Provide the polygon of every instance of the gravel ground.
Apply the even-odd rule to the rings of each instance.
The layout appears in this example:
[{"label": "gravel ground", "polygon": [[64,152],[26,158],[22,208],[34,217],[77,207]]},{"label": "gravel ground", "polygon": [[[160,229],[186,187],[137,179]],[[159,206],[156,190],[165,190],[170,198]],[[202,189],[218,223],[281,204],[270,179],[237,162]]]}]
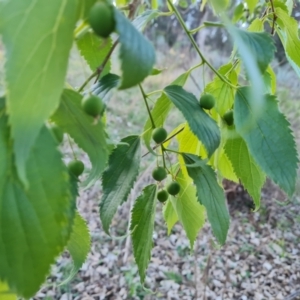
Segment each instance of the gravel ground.
[{"label": "gravel ground", "polygon": [[[39,293],[35,299],[59,299],[63,300],[74,299],[163,299],[240,299],[244,300],[283,299],[300,299],[300,213],[300,198],[294,197],[291,202],[286,201],[284,195],[268,181],[263,191],[262,206],[258,212],[252,212],[252,202],[241,187],[225,183],[229,208],[232,219],[227,242],[222,248],[215,244],[208,224],[200,232],[193,254],[189,249],[189,243],[181,226],[177,224],[169,237],[166,236],[166,228],[161,213],[161,204],[157,209],[152,257],[147,274],[146,283],[147,288],[143,288],[140,284],[133,258],[129,238],[118,239],[109,237],[102,231],[98,215],[98,199],[101,192],[98,186],[81,194],[79,200],[79,210],[88,223],[93,239],[91,251],[86,262],[72,282],[64,286],[58,286],[68,275],[73,264],[67,253],[58,260],[46,285]],[[128,216],[131,203],[130,199],[119,211],[112,228],[112,236],[122,236],[126,234]],[[148,184],[150,180],[147,170],[138,182],[142,186]],[[132,198],[136,197],[133,190]]]}]

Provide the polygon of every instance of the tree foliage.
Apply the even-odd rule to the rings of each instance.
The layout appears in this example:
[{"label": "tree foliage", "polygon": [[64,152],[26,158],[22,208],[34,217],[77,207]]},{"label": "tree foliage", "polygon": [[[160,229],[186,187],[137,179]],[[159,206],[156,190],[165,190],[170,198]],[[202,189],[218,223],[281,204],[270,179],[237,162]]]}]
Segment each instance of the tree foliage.
[{"label": "tree foliage", "polygon": [[[276,77],[270,65],[276,49],[272,34],[278,34],[288,60],[300,77],[300,45],[297,21],[291,16],[292,10],[291,1],[280,0],[264,2],[249,0],[236,2],[215,0],[201,2],[201,8],[212,7],[219,23],[206,22],[189,31],[177,6],[170,0],[165,3],[168,11],[157,10],[157,1],[152,1],[153,7],[148,7],[148,2],[127,1],[114,5],[107,0],[54,0],[46,2],[41,0],[0,0],[0,33],[5,51],[5,93],[0,100],[0,298],[2,293],[30,298],[36,293],[47,276],[56,257],[66,248],[74,260],[74,267],[68,281],[77,272],[87,256],[90,244],[89,230],[77,210],[76,202],[80,180],[69,172],[64,162],[65,152],[58,146],[64,134],[90,158],[91,169],[85,169],[85,189],[102,180],[103,193],[100,203],[100,218],[105,232],[109,233],[110,226],[119,206],[125,202],[139,174],[142,141],[163,172],[161,176],[154,175],[157,181],[145,187],[135,201],[129,222],[134,254],[142,283],[145,279],[147,267],[151,258],[152,240],[157,206],[162,210],[169,234],[176,221],[182,223],[192,249],[198,233],[207,218],[218,243],[225,244],[230,222],[222,180],[241,181],[259,209],[261,189],[267,176],[290,196],[294,194],[298,159],[294,138],[288,121],[280,110],[276,96]],[[175,17],[200,58],[200,62],[158,91],[146,93],[141,83],[150,75],[163,76],[160,70],[155,68],[155,48],[142,32],[152,20]],[[109,92],[113,89],[121,90],[138,86],[149,117],[139,135],[130,135],[116,142],[111,141],[106,131],[105,109],[109,104]],[[200,29],[211,26],[222,27],[231,36],[234,46],[229,61],[218,69],[206,57],[193,37]],[[73,42],[93,73],[78,88],[65,84],[68,60]],[[214,72],[214,78],[205,87],[202,95],[195,95],[185,89],[185,84],[193,71],[204,66]],[[153,130],[163,127],[172,108],[180,111],[186,121],[169,133],[163,132],[163,137],[152,138]],[[100,3],[100,11],[109,22],[109,27],[101,30],[88,22],[92,6]],[[119,51],[120,74],[110,74],[113,51]],[[82,103],[87,95],[94,95],[97,103],[87,109]],[[247,29],[240,29],[237,24],[246,24],[244,12],[253,18]],[[233,17],[229,20],[227,12],[233,8]],[[97,80],[91,89],[87,86],[91,80]],[[175,156],[172,166],[168,156]],[[200,97],[209,101],[199,103]]]}]

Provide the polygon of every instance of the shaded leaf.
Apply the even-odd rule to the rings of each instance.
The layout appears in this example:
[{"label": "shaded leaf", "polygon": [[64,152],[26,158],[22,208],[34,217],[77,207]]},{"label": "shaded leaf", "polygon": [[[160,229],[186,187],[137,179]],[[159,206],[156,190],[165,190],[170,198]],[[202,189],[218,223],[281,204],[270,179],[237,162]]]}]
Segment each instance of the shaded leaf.
[{"label": "shaded leaf", "polygon": [[156,191],[157,189],[155,183],[144,188],[142,194],[137,198],[132,210],[131,215],[130,227],[132,240],[134,257],[136,262],[138,266],[139,274],[142,282],[144,282],[146,273],[145,273],[151,258],[151,250],[153,247],[153,236],[152,238],[154,227],[155,210],[156,202]]},{"label": "shaded leaf", "polygon": [[100,120],[97,124],[93,124],[93,118],[86,114],[81,107],[82,96],[76,92],[71,90],[64,90],[59,108],[56,111],[52,118],[52,119],[62,130],[70,135],[78,145],[82,149],[88,154],[92,164],[92,169],[88,177],[85,182],[89,186],[99,179],[106,165],[108,158],[108,147],[106,141],[106,135],[104,126]]},{"label": "shaded leaf", "polygon": [[248,87],[242,87],[237,91],[235,100],[234,111],[236,130],[246,142],[249,150],[251,154],[257,163],[267,175],[285,191],[290,195],[294,193],[295,186],[297,163],[298,162],[295,142],[290,129],[290,125],[282,113],[278,109],[278,104],[275,96],[269,95],[265,95],[263,103],[261,105],[261,109],[259,113],[254,113],[251,109],[251,94]]},{"label": "shaded leaf", "polygon": [[[135,19],[134,19],[132,23],[137,29],[137,30],[142,31],[144,30],[148,23],[159,16],[159,11],[155,10],[147,10],[141,14]],[[157,8],[152,8],[155,9]],[[156,1],[158,0],[154,0]]]},{"label": "shaded leaf", "polygon": [[218,126],[214,120],[200,107],[199,102],[194,95],[186,91],[181,87],[176,85],[172,85],[165,88],[164,90],[169,98],[177,108],[181,111],[188,123],[190,128],[195,135],[199,138],[204,145],[210,157],[216,149],[220,143],[220,134]]},{"label": "shaded leaf", "polygon": [[0,278],[8,283],[11,289],[19,295],[28,298],[34,295],[44,281],[50,269],[50,265],[54,262],[56,257],[64,248],[68,240],[74,214],[74,202],[71,193],[68,172],[62,161],[61,155],[57,149],[57,145],[49,131],[44,127],[41,131],[31,151],[26,167],[29,188],[25,190],[16,173],[6,117],[2,109],[0,120],[0,218]]},{"label": "shaded leaf", "polygon": [[125,201],[126,201],[132,187],[137,177],[140,163],[141,153],[140,137],[135,135],[123,138],[116,148],[112,153],[109,158],[108,168],[104,171],[102,179],[103,193],[100,205],[100,217],[102,222],[103,228],[106,233],[109,233],[109,227],[118,207]]},{"label": "shaded leaf", "polygon": [[[237,43],[239,54],[244,62],[246,69],[248,64],[244,61],[246,60],[245,55],[241,53],[246,46],[248,50],[251,54],[256,63],[261,73],[265,72],[269,64],[272,60],[274,56],[275,48],[274,42],[272,38],[268,33],[264,32],[252,32],[236,29],[234,34],[238,39]],[[244,48],[239,47],[243,42]],[[249,57],[248,59],[250,62],[251,60]]]},{"label": "shaded leaf", "polygon": [[131,23],[119,10],[115,9],[114,8],[114,12],[116,24],[116,30],[119,35],[119,41],[121,45],[120,50],[120,54],[119,56],[121,61],[122,77],[120,84],[119,89],[124,89],[129,88],[138,84],[144,80],[147,76],[151,74],[152,69],[155,62],[155,53],[154,49],[152,45]]},{"label": "shaded leaf", "polygon": [[117,87],[119,84],[120,78],[118,75],[110,73],[108,73],[108,74],[104,76],[96,83],[91,87],[91,92],[99,97],[106,103],[109,101],[110,97],[110,93],[112,89]]},{"label": "shaded leaf", "polygon": [[11,126],[11,135],[14,141],[14,148],[17,170],[21,180],[26,184],[26,174],[25,169],[30,151],[44,123],[59,105],[60,96],[63,88],[67,68],[69,52],[73,41],[73,32],[80,8],[79,0],[52,0],[46,4],[40,1],[31,0],[25,1],[18,0],[14,1],[4,1],[0,10],[0,14],[2,37],[6,52],[5,72],[7,95],[7,107],[10,118],[9,122]]},{"label": "shaded leaf", "polygon": [[220,244],[224,244],[226,240],[227,234],[229,227],[229,215],[226,203],[226,199],[223,190],[216,180],[216,176],[213,170],[210,166],[206,165],[205,162],[198,157],[194,155],[190,154],[184,154],[183,156],[185,161],[189,176],[193,179],[195,185],[196,185],[198,202],[205,206],[207,213],[208,219],[211,225],[214,234]]}]

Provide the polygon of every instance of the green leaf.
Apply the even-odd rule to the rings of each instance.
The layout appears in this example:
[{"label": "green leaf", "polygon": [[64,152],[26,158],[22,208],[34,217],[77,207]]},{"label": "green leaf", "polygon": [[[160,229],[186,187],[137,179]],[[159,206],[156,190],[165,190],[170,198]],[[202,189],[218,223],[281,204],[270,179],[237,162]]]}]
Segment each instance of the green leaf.
[{"label": "green leaf", "polygon": [[146,11],[141,14],[142,15],[137,16],[137,17],[132,23],[136,28],[137,30],[142,31],[143,31],[148,23],[159,16],[159,11],[155,10],[146,10]]},{"label": "green leaf", "polygon": [[205,162],[198,157],[194,155],[190,154],[184,154],[183,156],[185,161],[189,176],[193,179],[195,185],[196,185],[198,201],[205,206],[207,213],[208,219],[211,225],[214,234],[220,244],[224,244],[225,243],[230,221],[229,219],[229,215],[226,203],[226,199],[223,190],[216,180],[216,176],[213,170],[210,166],[206,165]]},{"label": "green leaf", "polygon": [[[215,76],[214,80],[205,87],[206,92],[211,94],[215,97],[216,101],[215,107],[217,112],[222,116],[230,109],[231,109],[234,101],[234,96],[235,92],[233,88],[231,87],[217,76]],[[223,66],[218,70],[220,74],[227,78],[233,85],[237,85],[237,72],[234,70],[232,70],[232,64],[230,63]]]},{"label": "green leaf", "polygon": [[[76,41],[76,43],[80,53],[84,58],[92,71],[95,71],[103,62],[110,50],[112,45],[111,39],[106,39],[106,40],[99,38],[94,32],[88,31],[79,37]],[[106,74],[110,71],[111,65],[110,59],[106,64],[100,76],[102,76]]]},{"label": "green leaf", "polygon": [[[199,140],[194,134],[189,127],[188,124],[185,124],[183,131],[179,133],[176,137],[176,138],[178,142],[178,151],[181,152],[187,153],[194,154],[203,158],[207,158],[207,153],[203,145]],[[179,154],[178,159],[181,169],[182,172],[185,177],[188,177],[188,175],[183,157]]]},{"label": "green leaf", "polygon": [[226,154],[231,162],[235,172],[240,179],[243,185],[248,191],[250,195],[253,199],[257,210],[260,207],[261,189],[265,181],[265,176],[249,152],[247,145],[241,137],[235,133],[234,138],[227,140],[225,146],[224,146]]},{"label": "green leaf", "polygon": [[258,0],[246,0],[247,5],[249,9],[249,11],[251,14],[254,10],[258,2]]},{"label": "green leaf", "polygon": [[20,0],[3,2],[0,13],[2,37],[6,52],[5,75],[6,81],[8,113],[10,117],[9,122],[11,126],[11,135],[14,141],[14,149],[17,171],[22,181],[26,184],[26,176],[25,167],[31,149],[45,121],[54,111],[58,107],[61,93],[64,86],[69,54],[73,40],[73,32],[80,8],[78,0],[53,0],[47,3],[33,0],[24,1]]},{"label": "green leaf", "polygon": [[144,282],[145,278],[145,273],[151,258],[151,250],[153,246],[153,241],[152,234],[153,236],[155,214],[156,200],[156,191],[157,189],[155,183],[144,188],[142,194],[137,198],[132,210],[131,215],[131,221],[130,226],[133,248],[133,252],[136,263],[137,263],[141,282]]},{"label": "green leaf", "polygon": [[96,83],[91,87],[91,92],[99,97],[106,103],[107,103],[110,98],[110,93],[112,89],[117,87],[119,83],[120,79],[120,77],[118,75],[110,73],[108,73],[108,74],[104,76]]},{"label": "green leaf", "polygon": [[261,18],[258,18],[254,19],[250,25],[249,24],[248,31],[255,32],[260,32],[264,30],[264,24],[263,20],[259,19]]},{"label": "green leaf", "polygon": [[232,22],[235,23],[240,20],[244,13],[244,5],[245,4],[241,3],[237,5],[234,11],[232,19]]},{"label": "green leaf", "polygon": [[126,201],[132,187],[137,177],[140,163],[141,153],[140,137],[134,135],[123,138],[117,148],[112,153],[109,158],[108,168],[104,171],[102,179],[103,193],[100,205],[100,216],[104,231],[109,235],[109,227],[118,207],[125,201]]},{"label": "green leaf", "polygon": [[129,88],[138,84],[144,80],[151,73],[153,66],[155,62],[155,53],[154,49],[152,45],[130,22],[119,10],[115,9],[114,8],[114,12],[116,24],[116,30],[119,35],[119,41],[121,45],[120,50],[121,68],[123,73],[122,78],[119,89],[124,89]]},{"label": "green leaf", "polygon": [[88,18],[89,12],[92,7],[96,2],[98,0],[83,0],[85,1],[81,1],[81,7],[80,18],[84,20]]},{"label": "green leaf", "polygon": [[238,180],[237,175],[233,168],[232,164],[228,157],[225,153],[223,148],[218,151],[217,165],[216,168],[223,178],[225,178],[234,182],[239,183],[239,178]]},{"label": "green leaf", "polygon": [[254,113],[251,109],[251,94],[248,87],[242,87],[237,91],[235,100],[234,111],[236,130],[246,142],[250,152],[254,159],[266,174],[285,191],[290,195],[294,193],[295,186],[297,163],[298,162],[295,142],[290,129],[290,125],[283,114],[278,109],[278,104],[275,96],[269,95],[265,95],[263,102],[260,106],[260,113]]},{"label": "green leaf", "polygon": [[[238,51],[244,63],[246,68],[248,68],[248,64],[251,62],[251,56],[254,59],[261,73],[265,72],[269,64],[272,60],[274,56],[275,49],[274,42],[272,38],[268,33],[264,32],[250,32],[234,28],[234,34],[237,38],[237,43]],[[250,57],[246,57],[246,55],[242,52],[245,46],[248,50],[247,52],[251,53]],[[243,47],[240,45],[243,44]]]},{"label": "green leaf", "polygon": [[284,47],[287,58],[297,74],[300,78],[300,55],[299,57],[300,49],[300,43],[298,31],[298,22],[294,18],[289,16],[287,12],[280,8],[276,8],[276,15],[277,17],[276,22],[279,26],[275,27],[276,31],[278,34]]},{"label": "green leaf", "polygon": [[165,221],[167,225],[168,233],[169,236],[170,234],[172,229],[178,220],[179,220],[175,210],[171,201],[170,198],[169,198],[166,203],[163,207],[163,216]]},{"label": "green leaf", "polygon": [[196,193],[196,189],[191,180],[184,177],[182,172],[180,171],[176,177],[176,181],[180,184],[181,189],[179,193],[176,197],[171,196],[171,201],[180,222],[181,222],[189,240],[191,249],[193,249],[194,243],[197,237],[199,231],[203,226],[205,222],[205,209],[197,200]]},{"label": "green leaf", "polygon": [[226,10],[227,8],[230,3],[230,1],[228,0],[210,0],[211,3],[216,13],[220,13]]},{"label": "green leaf", "polygon": [[205,147],[210,157],[216,149],[220,143],[220,134],[219,129],[215,121],[200,107],[199,102],[194,95],[186,91],[180,86],[173,85],[165,88],[164,90],[169,98],[177,108],[181,111],[188,123],[190,128],[195,135],[201,140]]},{"label": "green leaf", "polygon": [[262,74],[267,70],[268,64],[272,61],[274,54],[275,49],[274,42],[271,36],[264,32],[248,32],[238,29],[231,25],[227,25],[227,29],[233,38],[236,45],[238,53],[243,62],[248,77],[251,82],[251,87],[252,98],[256,100],[251,103],[251,108],[256,114],[260,109],[260,105],[263,100],[263,96],[265,92],[265,85],[262,79]]},{"label": "green leaf", "polygon": [[17,296],[11,292],[8,286],[5,282],[1,282],[0,280],[0,296],[1,300],[17,300]]},{"label": "green leaf", "polygon": [[263,75],[263,81],[264,79],[266,93],[273,94],[277,93],[276,92],[276,75],[270,65],[267,70]]},{"label": "green leaf", "polygon": [[71,230],[75,203],[71,193],[68,173],[54,139],[49,131],[44,126],[31,150],[26,166],[27,176],[29,187],[25,190],[19,179],[16,172],[7,122],[2,109],[0,120],[0,216],[0,278],[8,283],[11,289],[19,295],[28,298],[34,295],[44,281],[50,269],[50,265],[54,262],[56,257],[63,249],[67,243]]},{"label": "green leaf", "polygon": [[[162,127],[167,117],[167,116],[173,105],[173,104],[165,94],[163,93],[157,100],[152,110],[151,109],[151,114],[154,121],[156,127]],[[144,140],[146,146],[149,151],[152,151],[152,148],[150,146],[151,139],[153,130],[151,122],[152,121],[148,118],[144,126],[144,132],[143,136]],[[186,82],[190,74],[190,71],[189,71],[182,74],[173,81],[172,84],[177,85],[183,86]]]},{"label": "green leaf", "polygon": [[79,213],[76,211],[74,222],[70,238],[67,245],[67,248],[73,260],[73,268],[68,278],[60,285],[66,284],[71,281],[81,267],[85,261],[90,250],[91,243],[91,239],[89,230],[85,220],[81,217]]},{"label": "green leaf", "polygon": [[106,141],[106,135],[104,126],[100,120],[97,124],[93,124],[93,118],[89,116],[82,110],[81,105],[82,96],[76,92],[71,90],[64,90],[59,108],[56,111],[52,118],[52,119],[62,130],[70,135],[78,145],[81,148],[88,154],[92,164],[92,169],[88,177],[85,182],[89,186],[99,179],[106,165],[108,158],[108,147]]}]

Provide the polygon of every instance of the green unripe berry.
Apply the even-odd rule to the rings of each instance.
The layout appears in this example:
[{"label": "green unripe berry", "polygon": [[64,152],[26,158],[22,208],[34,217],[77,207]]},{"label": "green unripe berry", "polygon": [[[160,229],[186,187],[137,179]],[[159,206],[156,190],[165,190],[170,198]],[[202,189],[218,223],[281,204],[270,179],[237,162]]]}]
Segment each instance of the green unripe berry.
[{"label": "green unripe berry", "polygon": [[166,190],[162,190],[158,192],[157,194],[157,198],[160,202],[164,203],[162,202],[166,202],[169,196],[168,192]]},{"label": "green unripe berry", "polygon": [[226,122],[228,126],[230,126],[234,124],[234,120],[233,111],[231,110],[227,112],[226,112],[223,117],[224,121]]},{"label": "green unripe berry", "polygon": [[76,176],[77,177],[81,175],[83,173],[84,169],[84,165],[82,161],[78,160],[74,160],[70,162],[67,167],[68,167],[69,172]]},{"label": "green unripe berry", "polygon": [[213,108],[215,105],[215,97],[213,95],[209,94],[205,94],[201,96],[200,101],[200,106],[205,109],[209,110]]},{"label": "green unripe berry", "polygon": [[63,131],[55,124],[51,125],[50,129],[53,134],[55,138],[59,144],[62,143],[64,135]]},{"label": "green unripe berry", "polygon": [[152,175],[152,176],[156,181],[160,181],[164,180],[167,176],[167,174],[166,170],[162,167],[157,167],[157,168],[153,170]]},{"label": "green unripe berry", "polygon": [[152,135],[152,139],[158,144],[162,143],[167,138],[168,134],[166,130],[162,127],[154,129]]},{"label": "green unripe berry", "polygon": [[105,106],[101,99],[98,97],[94,95],[88,95],[82,99],[81,106],[82,104],[82,109],[89,115],[95,117],[102,114],[105,108]]},{"label": "green unripe berry", "polygon": [[167,192],[171,195],[175,196],[176,195],[180,192],[180,186],[178,182],[174,181],[170,183],[167,188]]},{"label": "green unripe berry", "polygon": [[115,21],[114,17],[113,8],[109,4],[104,1],[99,1],[92,7],[89,13],[89,22],[91,27],[95,32],[95,33],[101,37],[106,38],[115,30]]}]

